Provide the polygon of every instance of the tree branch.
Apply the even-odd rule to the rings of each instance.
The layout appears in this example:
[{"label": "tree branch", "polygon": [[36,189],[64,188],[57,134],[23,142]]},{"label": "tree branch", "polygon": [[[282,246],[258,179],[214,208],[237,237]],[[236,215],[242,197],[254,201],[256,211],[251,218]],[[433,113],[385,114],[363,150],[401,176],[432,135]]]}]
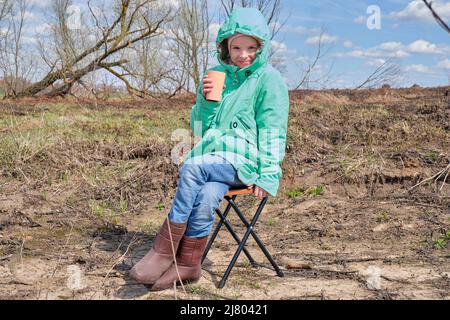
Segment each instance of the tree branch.
[{"label": "tree branch", "polygon": [[431,1],[429,2],[426,0],[422,0],[429,9],[431,12],[434,18],[441,27],[449,33],[450,33],[450,28],[445,22],[436,12],[432,7],[432,3]]}]

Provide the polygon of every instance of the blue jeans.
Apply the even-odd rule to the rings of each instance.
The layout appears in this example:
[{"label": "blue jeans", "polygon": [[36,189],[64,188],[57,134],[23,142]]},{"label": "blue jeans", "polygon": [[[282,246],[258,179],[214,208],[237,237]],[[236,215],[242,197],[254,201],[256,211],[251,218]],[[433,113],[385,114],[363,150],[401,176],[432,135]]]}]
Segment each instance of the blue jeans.
[{"label": "blue jeans", "polygon": [[231,164],[221,157],[214,155],[204,155],[203,158],[199,157],[186,160],[179,172],[179,176],[178,188],[169,215],[170,221],[176,223],[188,223],[185,235],[191,237],[203,237],[209,235],[214,221],[214,211],[218,207],[221,200],[231,187],[242,187],[247,186],[239,180],[236,169]]}]

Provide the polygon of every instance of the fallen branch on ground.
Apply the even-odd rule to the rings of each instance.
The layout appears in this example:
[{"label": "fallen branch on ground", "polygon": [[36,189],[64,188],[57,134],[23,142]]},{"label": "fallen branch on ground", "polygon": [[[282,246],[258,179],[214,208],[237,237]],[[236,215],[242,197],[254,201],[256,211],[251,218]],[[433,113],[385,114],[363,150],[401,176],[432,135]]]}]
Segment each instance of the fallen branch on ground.
[{"label": "fallen branch on ground", "polygon": [[450,164],[448,164],[447,167],[438,172],[432,176],[418,183],[412,187],[407,190],[409,192],[428,181],[433,180],[436,182],[445,174],[442,184],[439,190],[440,192],[442,189],[446,182],[446,180],[450,171]]}]

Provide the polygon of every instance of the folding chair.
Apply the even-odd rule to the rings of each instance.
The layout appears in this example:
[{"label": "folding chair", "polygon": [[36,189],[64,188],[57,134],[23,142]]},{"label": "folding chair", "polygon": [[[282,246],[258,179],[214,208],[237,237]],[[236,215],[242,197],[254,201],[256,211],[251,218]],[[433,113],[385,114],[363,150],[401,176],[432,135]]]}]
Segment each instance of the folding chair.
[{"label": "folding chair", "polygon": [[[216,227],[209,240],[202,258],[202,264],[223,225],[224,224],[238,245],[238,248],[234,255],[219,284],[218,288],[223,288],[227,279],[237,260],[241,252],[244,251],[244,253],[253,267],[258,267],[258,265],[250,254],[245,246],[248,239],[251,234],[260,248],[271,264],[279,277],[284,277],[283,273],[263,243],[255,232],[254,227],[268,199],[267,196],[262,199],[250,223],[248,221],[235,202],[236,197],[254,194],[254,186],[249,186],[251,187],[240,189],[232,189],[225,194],[224,198],[228,203],[223,214],[218,207],[215,211],[220,219]],[[240,239],[227,219],[228,214],[231,208],[233,208],[247,229],[242,239]]]}]

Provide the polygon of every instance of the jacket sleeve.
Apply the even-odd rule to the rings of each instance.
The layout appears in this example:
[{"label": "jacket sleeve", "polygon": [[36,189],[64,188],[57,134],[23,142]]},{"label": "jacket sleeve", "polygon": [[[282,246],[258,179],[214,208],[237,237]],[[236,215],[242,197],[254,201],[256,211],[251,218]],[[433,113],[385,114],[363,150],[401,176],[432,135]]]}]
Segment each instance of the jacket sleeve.
[{"label": "jacket sleeve", "polygon": [[219,108],[219,102],[209,101],[204,98],[202,94],[202,83],[200,83],[197,94],[196,103],[192,108],[190,116],[190,126],[193,131],[194,136],[199,136],[201,137],[210,126],[213,119]]},{"label": "jacket sleeve", "polygon": [[288,89],[281,77],[274,76],[264,82],[263,87],[257,100],[256,116],[256,121],[258,129],[258,172],[259,176],[256,181],[255,184],[263,189],[273,196],[277,194],[280,179],[282,175],[281,166],[285,153],[286,137],[288,121],[289,103]]}]

